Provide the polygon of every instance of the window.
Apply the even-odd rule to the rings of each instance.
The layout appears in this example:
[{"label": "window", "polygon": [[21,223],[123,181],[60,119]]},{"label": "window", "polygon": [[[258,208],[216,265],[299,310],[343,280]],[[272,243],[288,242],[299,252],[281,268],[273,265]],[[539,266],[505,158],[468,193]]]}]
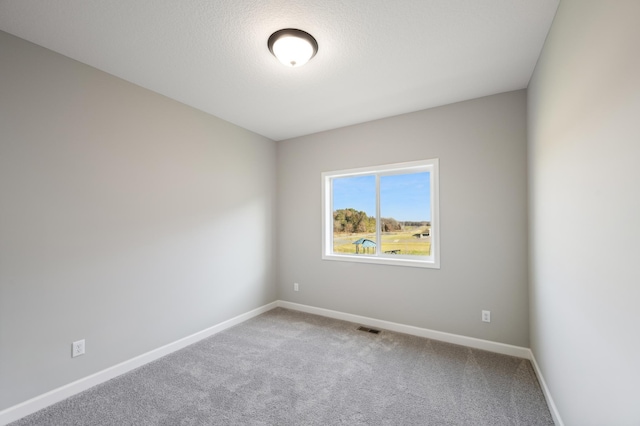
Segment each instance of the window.
[{"label": "window", "polygon": [[323,208],[323,259],[433,268],[439,268],[438,183],[438,159],[419,161],[322,173]]}]

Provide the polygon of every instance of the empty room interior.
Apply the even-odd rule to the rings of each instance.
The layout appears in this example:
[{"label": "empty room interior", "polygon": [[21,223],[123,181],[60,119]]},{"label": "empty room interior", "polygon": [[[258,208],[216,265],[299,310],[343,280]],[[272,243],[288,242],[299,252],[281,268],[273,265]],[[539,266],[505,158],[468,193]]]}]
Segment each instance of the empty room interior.
[{"label": "empty room interior", "polygon": [[[470,411],[427,413],[430,407],[445,407],[446,390],[414,386],[422,368],[437,377],[440,368],[428,363],[438,351],[491,367],[498,354],[506,360],[525,360],[551,421],[557,425],[640,425],[640,271],[640,166],[640,2],[636,0],[490,0],[312,1],[204,0],[131,2],[0,0],[0,424],[23,421],[83,395],[125,379],[187,350],[202,358],[205,345],[215,354],[235,339],[248,346],[231,360],[260,380],[251,356],[264,356],[256,347],[312,348],[271,381],[270,390],[224,411],[203,393],[181,392],[180,401],[157,410],[177,417],[144,418],[141,424],[483,424],[507,402],[486,398]],[[429,244],[427,254],[411,254],[382,228],[386,195],[375,196],[369,236],[337,220],[339,184],[371,174],[375,194],[382,194],[390,176],[402,176],[412,167],[429,175],[429,217],[397,228],[414,232],[407,245]],[[304,397],[321,377],[288,378],[307,357],[320,372],[344,367],[345,387]],[[276,58],[279,29],[298,29],[311,48],[309,63]],[[391,361],[373,374],[399,386],[392,392],[352,372],[369,370],[395,351],[413,370]],[[243,385],[210,378],[228,406]],[[208,404],[206,413],[175,414],[195,400]],[[340,365],[328,354],[346,347],[354,362]],[[491,424],[548,424],[504,417]],[[369,190],[352,188],[348,206]],[[378,335],[350,329],[351,324],[381,330]],[[356,413],[344,400],[371,404]],[[513,408],[526,407],[528,398],[512,397]],[[269,332],[254,331],[261,320]],[[105,417],[103,424],[125,424]],[[464,395],[450,398],[464,405]]]}]

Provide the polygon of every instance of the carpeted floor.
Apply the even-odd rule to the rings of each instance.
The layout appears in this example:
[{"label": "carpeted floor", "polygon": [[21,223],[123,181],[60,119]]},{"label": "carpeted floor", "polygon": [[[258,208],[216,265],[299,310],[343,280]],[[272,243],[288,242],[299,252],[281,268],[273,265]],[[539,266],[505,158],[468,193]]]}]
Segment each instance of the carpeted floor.
[{"label": "carpeted floor", "polygon": [[554,425],[530,361],[383,330],[379,335],[357,330],[356,324],[278,308],[38,412],[12,424],[16,426],[39,425],[378,425]]}]

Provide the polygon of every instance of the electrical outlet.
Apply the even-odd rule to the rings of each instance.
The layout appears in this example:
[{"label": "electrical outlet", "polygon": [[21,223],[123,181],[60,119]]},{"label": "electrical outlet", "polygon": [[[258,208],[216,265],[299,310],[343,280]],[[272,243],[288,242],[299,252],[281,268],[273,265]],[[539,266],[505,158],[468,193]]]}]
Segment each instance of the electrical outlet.
[{"label": "electrical outlet", "polygon": [[82,340],[76,341],[72,343],[72,357],[76,357],[85,354],[85,341],[83,338]]},{"label": "electrical outlet", "polygon": [[299,291],[299,285],[298,283],[294,283],[294,291]]},{"label": "electrical outlet", "polygon": [[482,313],[482,321],[485,322],[491,322],[491,312],[487,310],[483,310]]}]

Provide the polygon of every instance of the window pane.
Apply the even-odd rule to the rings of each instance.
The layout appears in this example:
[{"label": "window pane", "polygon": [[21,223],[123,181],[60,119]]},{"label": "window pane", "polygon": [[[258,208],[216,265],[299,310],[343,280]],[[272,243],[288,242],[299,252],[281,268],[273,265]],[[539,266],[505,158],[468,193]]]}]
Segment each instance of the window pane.
[{"label": "window pane", "polygon": [[341,253],[372,255],[376,253],[376,179],[374,175],[349,177],[332,179],[333,209],[333,253]]},{"label": "window pane", "polygon": [[431,211],[430,172],[415,173],[380,176],[381,253],[386,254],[425,256],[431,255]]}]

